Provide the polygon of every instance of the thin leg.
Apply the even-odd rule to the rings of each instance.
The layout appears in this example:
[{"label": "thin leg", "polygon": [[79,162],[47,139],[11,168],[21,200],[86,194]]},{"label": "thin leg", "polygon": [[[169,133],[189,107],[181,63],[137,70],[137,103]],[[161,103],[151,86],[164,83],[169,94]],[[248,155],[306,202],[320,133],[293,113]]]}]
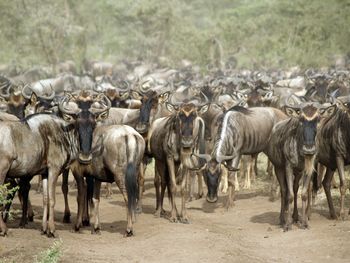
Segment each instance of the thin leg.
[{"label": "thin leg", "polygon": [[93,203],[93,215],[94,219],[93,221],[94,223],[92,231],[92,234],[100,234],[100,224],[99,211],[100,195],[101,181],[97,180],[95,180],[94,183]]},{"label": "thin leg", "polygon": [[71,216],[68,199],[68,183],[69,169],[65,169],[62,174],[62,185],[61,187],[64,198],[65,207],[64,214],[63,223],[71,223],[70,216]]},{"label": "thin leg", "polygon": [[345,208],[344,210],[345,201],[346,185],[344,167],[344,161],[343,157],[339,157],[339,155],[336,159],[340,183],[339,187],[341,196],[340,209],[340,217],[343,221],[345,218]]},{"label": "thin leg", "polygon": [[332,169],[327,168],[325,176],[322,182],[327,199],[331,219],[336,219],[337,217],[335,211],[331,194],[331,184],[332,178],[334,174],[334,171],[330,170]]},{"label": "thin leg", "polygon": [[176,181],[176,176],[174,160],[172,157],[168,157],[167,160],[168,170],[170,178],[170,193],[172,197],[171,200],[171,204],[172,208],[170,217],[170,221],[173,222],[177,222],[177,210],[175,200],[177,190]]}]

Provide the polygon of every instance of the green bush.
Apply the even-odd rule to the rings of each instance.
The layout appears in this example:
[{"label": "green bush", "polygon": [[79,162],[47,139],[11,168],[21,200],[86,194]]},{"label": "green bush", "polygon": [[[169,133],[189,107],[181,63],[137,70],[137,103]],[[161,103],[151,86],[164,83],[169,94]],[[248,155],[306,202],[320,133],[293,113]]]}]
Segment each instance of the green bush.
[{"label": "green bush", "polygon": [[46,250],[42,252],[41,252],[36,261],[36,263],[57,263],[62,255],[61,247],[62,249],[62,240],[58,240],[60,241],[55,241],[51,247]]},{"label": "green bush", "polygon": [[171,64],[176,65],[182,59],[188,59],[204,67],[210,60],[210,39],[214,37],[221,41],[224,52],[223,56],[224,60],[233,55],[238,59],[238,67],[250,67],[254,64],[260,66],[269,67],[292,66],[296,65],[321,67],[331,64],[335,55],[347,55],[350,51],[349,43],[350,37],[350,1],[305,0],[222,0],[218,1],[206,0],[176,0],[172,1],[148,0],[141,1],[135,0],[116,1],[108,0],[99,1],[91,0],[74,1],[70,0],[17,0],[0,2],[1,47],[0,52],[0,63],[18,63],[26,65],[37,64],[49,64],[73,58],[79,65],[83,58],[100,59],[115,62],[119,60],[141,58],[152,61],[161,56],[167,57]]}]

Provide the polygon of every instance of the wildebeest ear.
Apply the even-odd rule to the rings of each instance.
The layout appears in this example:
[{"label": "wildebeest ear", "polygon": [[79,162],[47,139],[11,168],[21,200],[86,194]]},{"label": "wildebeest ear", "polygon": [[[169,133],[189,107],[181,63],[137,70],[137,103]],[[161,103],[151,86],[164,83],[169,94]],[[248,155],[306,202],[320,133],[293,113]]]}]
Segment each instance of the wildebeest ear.
[{"label": "wildebeest ear", "polygon": [[109,114],[109,110],[105,110],[107,111],[104,111],[100,113],[96,116],[96,121],[102,121],[108,118]]},{"label": "wildebeest ear", "polygon": [[324,108],[322,108],[319,110],[320,114],[320,115],[322,118],[326,118],[332,116],[334,113],[336,109],[336,105],[335,104],[328,107]]},{"label": "wildebeest ear", "polygon": [[262,97],[265,99],[271,99],[273,95],[273,91],[269,91]]},{"label": "wildebeest ear", "polygon": [[142,96],[136,91],[132,91],[131,94],[131,96],[133,99],[140,100],[142,99]]},{"label": "wildebeest ear", "polygon": [[69,123],[73,123],[75,120],[75,116],[68,114],[62,113],[62,116],[65,121]]},{"label": "wildebeest ear", "polygon": [[201,106],[198,111],[200,115],[206,113],[208,111],[209,107],[210,104],[206,104],[202,106]]},{"label": "wildebeest ear", "polygon": [[172,113],[177,111],[177,107],[167,102],[166,103],[166,107],[168,111]]},{"label": "wildebeest ear", "polygon": [[160,95],[159,98],[163,103],[168,101],[170,93],[169,91],[167,92],[166,92]]},{"label": "wildebeest ear", "polygon": [[32,105],[36,105],[38,101],[38,98],[35,92],[34,91],[31,95],[30,100],[30,104]]},{"label": "wildebeest ear", "polygon": [[286,114],[290,117],[299,117],[300,113],[300,109],[292,108],[294,107],[285,106],[285,110]]},{"label": "wildebeest ear", "polygon": [[120,101],[124,101],[125,100],[129,97],[129,93],[128,92],[124,92],[120,97]]},{"label": "wildebeest ear", "polygon": [[6,102],[6,99],[4,97],[0,96],[0,102]]}]

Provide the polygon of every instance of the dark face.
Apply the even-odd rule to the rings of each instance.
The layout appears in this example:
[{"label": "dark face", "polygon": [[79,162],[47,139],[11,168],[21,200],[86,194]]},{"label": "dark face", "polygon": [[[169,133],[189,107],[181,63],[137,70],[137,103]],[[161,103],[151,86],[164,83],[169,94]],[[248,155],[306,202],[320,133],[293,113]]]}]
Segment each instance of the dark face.
[{"label": "dark face", "polygon": [[207,163],[207,166],[203,174],[204,179],[206,183],[208,190],[207,196],[206,198],[208,202],[213,203],[217,201],[218,197],[218,189],[220,181],[221,175],[220,164],[213,160],[212,160]]},{"label": "dark face", "polygon": [[305,155],[311,155],[315,154],[316,150],[316,144],[315,146],[317,128],[318,118],[316,118],[312,120],[307,120],[303,118],[301,121],[302,121],[303,135],[303,144],[302,149]]},{"label": "dark face", "polygon": [[182,108],[184,109],[180,109],[178,116],[181,140],[181,144],[183,148],[191,148],[193,144],[193,138],[194,122],[197,116],[197,114],[194,108]]},{"label": "dark face", "polygon": [[92,157],[91,151],[93,135],[93,132],[96,126],[96,116],[92,113],[89,110],[91,106],[92,102],[90,101],[79,101],[77,103],[81,111],[76,117],[76,129],[78,133],[80,146],[79,161],[83,163],[87,163],[91,161]]},{"label": "dark face", "polygon": [[251,107],[256,107],[263,106],[263,103],[261,94],[256,90],[252,90],[248,95],[247,102],[248,106]]},{"label": "dark face", "polygon": [[137,131],[142,134],[147,132],[149,127],[150,121],[150,117],[152,109],[156,109],[158,105],[158,98],[157,94],[153,93],[155,94],[143,95],[141,99],[141,104],[139,120],[137,125],[136,128]]},{"label": "dark face", "polygon": [[12,94],[8,102],[8,113],[12,114],[19,118],[19,119],[23,119],[25,116],[25,110],[28,103],[26,99],[21,95],[16,95]]},{"label": "dark face", "polygon": [[325,100],[327,96],[328,81],[324,78],[322,77],[318,77],[315,82],[315,86],[317,91],[317,94],[319,98],[321,103],[325,102]]}]

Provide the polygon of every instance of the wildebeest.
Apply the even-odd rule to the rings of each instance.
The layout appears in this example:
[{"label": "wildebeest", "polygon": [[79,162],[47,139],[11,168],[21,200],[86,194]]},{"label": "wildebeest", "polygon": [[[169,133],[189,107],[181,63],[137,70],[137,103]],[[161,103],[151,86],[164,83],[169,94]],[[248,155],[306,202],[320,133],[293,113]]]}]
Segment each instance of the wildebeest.
[{"label": "wildebeest", "polygon": [[78,183],[78,196],[79,204],[77,221],[74,228],[79,231],[82,221],[82,217],[84,201],[84,191],[82,179],[83,176],[93,176],[95,180],[93,197],[94,209],[93,215],[94,219],[93,233],[98,233],[100,230],[99,209],[100,191],[101,182],[116,182],[122,194],[127,205],[127,221],[126,236],[133,235],[132,221],[134,220],[136,205],[138,194],[138,185],[137,181],[139,172],[143,172],[142,166],[142,160],[145,148],[145,142],[141,135],[136,132],[133,128],[125,125],[112,125],[108,126],[100,126],[95,129],[92,146],[94,149],[95,145],[99,150],[93,156],[91,163],[87,165],[83,165],[76,161],[71,165],[72,172]]},{"label": "wildebeest", "polygon": [[[200,159],[196,157],[191,153],[199,152],[200,142],[202,140],[204,144],[204,123],[199,116],[208,109],[208,105],[198,106],[188,102],[178,106],[166,103],[168,110],[173,113],[171,116],[162,118],[155,120],[151,126],[148,136],[148,150],[155,159],[155,170],[156,206],[156,215],[160,215],[164,214],[163,205],[163,201],[165,189],[168,188],[168,192],[170,199],[172,208],[170,218],[170,222],[176,222],[178,217],[175,201],[176,191],[176,177],[181,177],[180,183],[181,185],[182,209],[179,215],[181,222],[187,223],[188,219],[185,204],[185,190],[187,174],[186,170],[191,169],[197,169],[201,167]],[[180,163],[184,169],[179,169]]]},{"label": "wildebeest", "polygon": [[[320,118],[331,116],[334,112],[336,107],[333,105],[326,107],[320,107],[314,103],[310,102],[295,106],[286,106],[286,113],[290,118],[277,123],[273,130],[269,144],[265,152],[274,166],[275,172],[280,186],[281,198],[281,202],[280,223],[286,231],[291,229],[292,221],[298,222],[298,214],[297,203],[299,183],[303,175],[303,183],[301,195],[302,201],[302,215],[301,226],[308,229],[308,214],[310,208],[309,187],[314,166],[314,162],[318,149],[316,141],[317,127]],[[294,211],[292,215],[292,203],[294,199]]]},{"label": "wildebeest", "polygon": [[318,138],[319,148],[318,161],[322,164],[327,167],[326,173],[322,183],[327,197],[331,218],[333,219],[337,218],[334,208],[330,190],[334,172],[337,168],[340,182],[340,192],[341,196],[340,201],[340,216],[343,220],[345,216],[344,206],[346,186],[344,166],[350,164],[350,135],[349,131],[350,119],[350,99],[349,95],[344,97],[337,97],[337,103],[338,107],[334,115],[323,120],[320,125],[320,130]]},{"label": "wildebeest", "polygon": [[249,155],[261,152],[267,147],[273,126],[279,121],[285,119],[286,115],[281,111],[277,109],[265,107],[258,107],[247,109],[240,106],[235,106],[222,116],[211,155],[197,155],[206,159],[208,164],[204,173],[208,188],[207,202],[217,202],[217,192],[220,181],[220,164],[224,163],[229,171],[228,176],[229,193],[227,199],[227,208],[233,204],[234,190],[234,174],[238,169],[240,159],[242,155]]},{"label": "wildebeest", "polygon": [[[23,178],[31,179],[34,175],[41,174],[47,174],[47,177],[43,179],[43,204],[44,209],[43,216],[42,231],[49,236],[53,236],[55,231],[54,218],[55,194],[55,187],[58,176],[70,161],[77,158],[81,162],[90,162],[92,157],[91,149],[92,137],[92,133],[97,121],[106,117],[111,103],[104,97],[100,97],[93,99],[89,96],[80,99],[72,97],[67,97],[60,103],[60,109],[62,113],[63,119],[53,115],[47,114],[36,114],[32,115],[20,122],[0,122],[0,131],[2,135],[0,141],[0,184],[4,183],[6,177]],[[0,234],[5,235],[7,231],[6,225],[0,217]],[[100,104],[95,108],[94,103]]]}]

